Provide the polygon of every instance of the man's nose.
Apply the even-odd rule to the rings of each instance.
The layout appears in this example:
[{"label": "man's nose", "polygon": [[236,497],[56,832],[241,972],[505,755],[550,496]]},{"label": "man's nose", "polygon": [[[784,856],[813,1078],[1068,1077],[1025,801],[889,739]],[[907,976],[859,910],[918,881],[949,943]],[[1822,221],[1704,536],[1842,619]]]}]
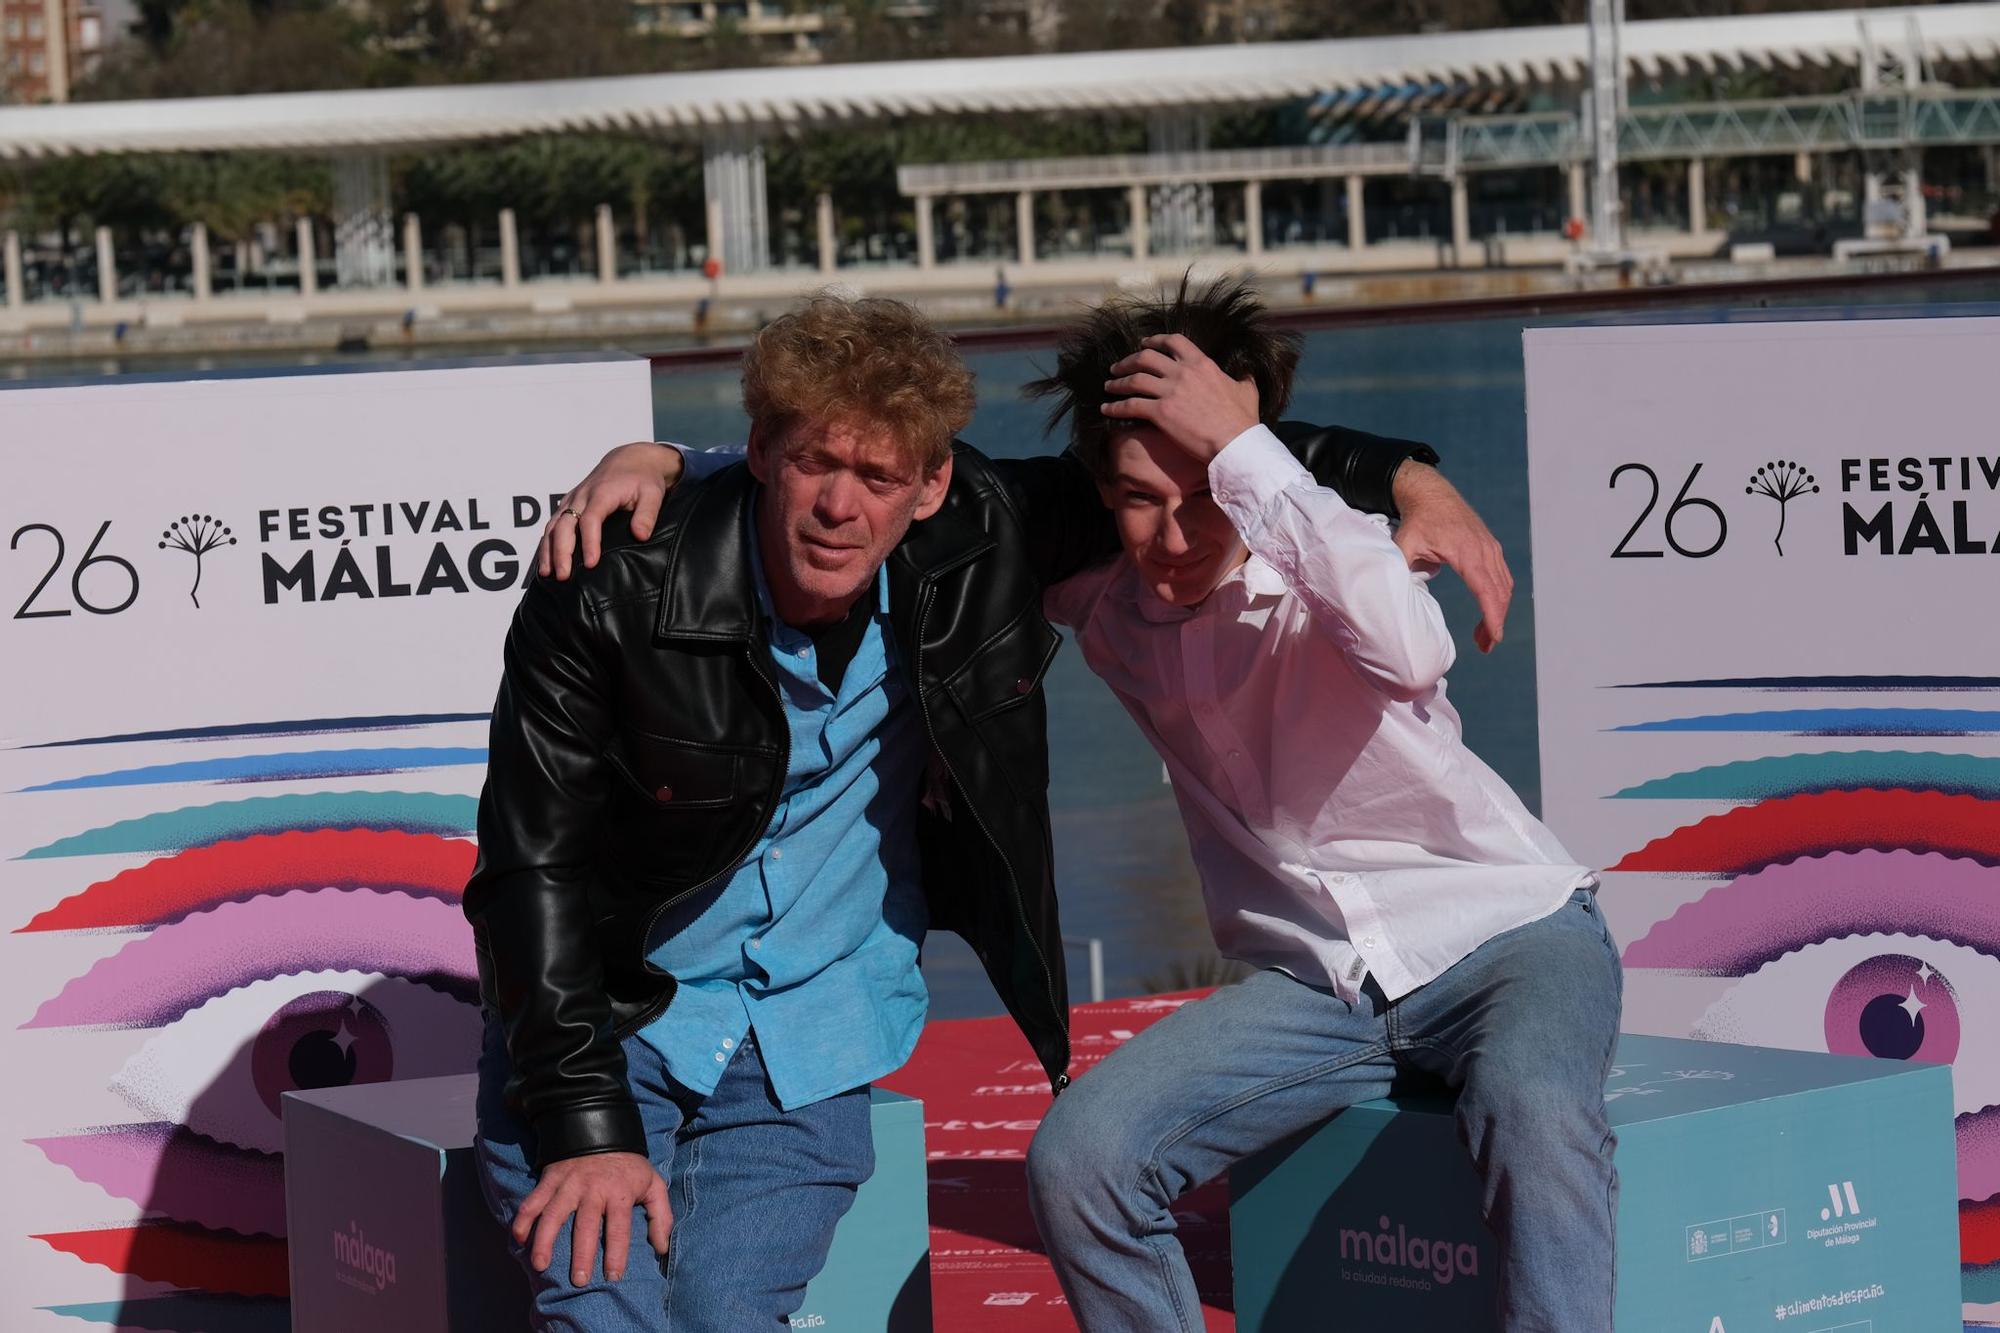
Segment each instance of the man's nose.
[{"label": "man's nose", "polygon": [[1172,556],[1184,555],[1193,548],[1188,535],[1182,524],[1178,507],[1167,509],[1163,515],[1157,541],[1163,553]]},{"label": "man's nose", "polygon": [[844,472],[837,471],[828,475],[815,496],[815,516],[825,525],[831,527],[851,522],[860,516],[861,484],[858,478]]}]

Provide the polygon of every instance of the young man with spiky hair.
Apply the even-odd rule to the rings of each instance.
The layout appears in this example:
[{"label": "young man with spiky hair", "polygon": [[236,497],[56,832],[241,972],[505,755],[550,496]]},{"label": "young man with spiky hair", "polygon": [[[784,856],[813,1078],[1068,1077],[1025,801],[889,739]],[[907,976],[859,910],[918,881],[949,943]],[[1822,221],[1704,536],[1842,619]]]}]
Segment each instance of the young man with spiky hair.
[{"label": "young man with spiky hair", "polygon": [[1482,1213],[1499,1239],[1501,1325],[1519,1333],[1601,1333],[1611,1327],[1615,1170],[1602,1093],[1619,1021],[1621,965],[1594,900],[1595,880],[1465,745],[1443,681],[1455,650],[1423,573],[1409,569],[1384,520],[1357,512],[1303,469],[1271,431],[1289,396],[1298,343],[1270,325],[1248,289],[1222,283],[1198,294],[1110,303],[1079,322],[1061,344],[1055,373],[1031,387],[1052,399],[1119,530],[1123,556],[1053,587],[1044,600],[1167,763],[1220,951],[1257,969],[1249,978],[1177,1010],[1105,1059],[1056,1101],[1029,1150],[1031,1196],[1040,1231],[1083,1330],[1200,1331],[1200,1301],[1175,1237],[1174,1200],[1244,1158],[1414,1076],[1456,1091],[1458,1128],[1483,1184]]},{"label": "young man with spiky hair", "polygon": [[[1051,861],[1043,675],[1059,641],[1040,614],[1043,591],[1114,548],[1109,522],[1081,465],[1068,458],[989,461],[952,438],[972,414],[972,375],[950,340],[904,303],[819,296],[762,329],[743,364],[750,450],[657,504],[682,455],[647,443],[621,457],[652,486],[655,510],[597,529],[627,491],[597,475],[563,504],[553,532],[584,541],[585,566],[531,585],[510,630],[479,815],[479,860],[466,891],[489,1020],[481,1066],[478,1150],[486,1191],[530,1272],[537,1329],[586,1333],[732,1333],[786,1327],[872,1160],[866,1085],[907,1059],[927,1013],[917,950],[927,928],[954,929],[969,940],[1057,1088],[1067,1082],[1068,1014]],[[1400,475],[1411,446],[1358,437],[1318,440],[1312,455],[1359,500],[1428,510],[1445,546],[1484,527],[1419,473]],[[658,1254],[627,1261],[636,1235]]]}]

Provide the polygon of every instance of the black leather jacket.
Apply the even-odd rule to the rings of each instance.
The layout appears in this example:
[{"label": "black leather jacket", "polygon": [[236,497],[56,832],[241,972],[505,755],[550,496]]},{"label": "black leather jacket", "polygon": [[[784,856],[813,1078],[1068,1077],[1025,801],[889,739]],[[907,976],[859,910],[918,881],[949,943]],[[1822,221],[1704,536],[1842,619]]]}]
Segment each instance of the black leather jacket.
[{"label": "black leather jacket", "polygon": [[[623,523],[608,524],[598,567],[530,585],[509,632],[478,822],[479,855],[463,901],[474,930],[484,1000],[502,1019],[512,1071],[507,1096],[535,1131],[537,1165],[593,1152],[647,1150],[618,1042],[667,1007],[676,983],[644,961],[650,929],[668,904],[719,888],[762,833],[783,786],[788,748],[785,717],[770,674],[744,521],[758,488],[740,465],[671,494],[652,538],[638,544]],[[1052,865],[1043,677],[1060,641],[1040,614],[1042,588],[1117,550],[1114,530],[1085,471],[1070,457],[994,461],[961,444],[944,508],[913,527],[888,560],[892,627],[933,754],[932,787],[917,819],[931,927],[958,931],[970,944],[1058,1090],[1068,1081],[1067,995]],[[1428,447],[1341,430],[1286,426],[1280,431],[1320,477],[1361,507],[1389,511],[1389,480],[1404,457],[1436,461]]]}]

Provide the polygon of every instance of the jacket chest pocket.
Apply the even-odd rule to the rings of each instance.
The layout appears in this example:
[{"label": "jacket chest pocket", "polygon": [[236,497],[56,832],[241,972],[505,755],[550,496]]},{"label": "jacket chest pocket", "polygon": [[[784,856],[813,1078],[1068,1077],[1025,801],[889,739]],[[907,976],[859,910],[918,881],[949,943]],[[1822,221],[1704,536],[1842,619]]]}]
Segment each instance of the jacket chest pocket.
[{"label": "jacket chest pocket", "polygon": [[1028,606],[1015,620],[984,643],[944,683],[964,717],[975,723],[1026,703],[1036,692],[1060,644],[1060,638],[1033,606]]},{"label": "jacket chest pocket", "polygon": [[746,771],[763,769],[757,755],[630,732],[618,737],[604,755],[615,776],[608,814],[607,850],[623,871],[643,881],[681,887],[709,878],[746,838],[741,826],[755,817],[756,795],[745,786]]}]

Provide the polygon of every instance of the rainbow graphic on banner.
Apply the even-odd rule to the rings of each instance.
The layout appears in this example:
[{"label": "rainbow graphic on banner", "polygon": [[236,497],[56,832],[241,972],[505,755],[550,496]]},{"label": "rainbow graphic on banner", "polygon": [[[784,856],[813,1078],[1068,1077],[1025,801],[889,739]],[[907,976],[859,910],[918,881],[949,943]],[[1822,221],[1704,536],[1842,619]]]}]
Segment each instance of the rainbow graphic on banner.
[{"label": "rainbow graphic on banner", "polygon": [[[1880,748],[1888,738],[1989,737],[2000,733],[2000,709],[1874,707],[1781,709],[1662,718],[1616,728],[1637,733],[1727,732],[1867,741],[1866,748],[1771,755],[1660,776],[1613,793],[1613,799],[1686,800],[1734,806],[1675,829],[1624,855],[1611,869],[1718,881],[1624,949],[1626,964],[1736,980],[1699,1020],[1691,1035],[1710,1039],[1953,1064],[1960,1185],[1961,1265],[1965,1302],[1978,1307],[2000,1304],[2000,1050],[1974,1032],[2000,1010],[2000,758],[1922,748]],[[1979,692],[2000,690],[2000,677],[1788,677],[1662,682],[1618,688]]]},{"label": "rainbow graphic on banner", "polygon": [[[130,940],[43,1000],[24,1029],[126,1029],[150,1034],[106,1085],[134,1112],[130,1123],[76,1126],[29,1141],[83,1186],[132,1205],[139,1220],[128,1227],[37,1233],[40,1243],[131,1280],[131,1298],[43,1307],[86,1323],[176,1333],[279,1333],[289,1327],[280,1098],[289,1090],[466,1072],[476,1060],[480,1023],[471,940],[458,900],[474,860],[475,797],[423,789],[440,771],[485,765],[484,749],[452,745],[380,746],[360,736],[482,720],[484,713],[277,722],[60,741],[36,749],[219,741],[266,743],[264,753],[108,767],[29,787],[17,795],[118,786],[159,789],[162,809],[99,827],[72,830],[20,855],[41,862],[108,855],[145,858],[116,874],[85,884],[30,919],[15,933],[124,932]],[[308,780],[325,790],[188,802],[189,789]],[[354,789],[340,784],[384,774],[407,780],[403,790]]]}]

